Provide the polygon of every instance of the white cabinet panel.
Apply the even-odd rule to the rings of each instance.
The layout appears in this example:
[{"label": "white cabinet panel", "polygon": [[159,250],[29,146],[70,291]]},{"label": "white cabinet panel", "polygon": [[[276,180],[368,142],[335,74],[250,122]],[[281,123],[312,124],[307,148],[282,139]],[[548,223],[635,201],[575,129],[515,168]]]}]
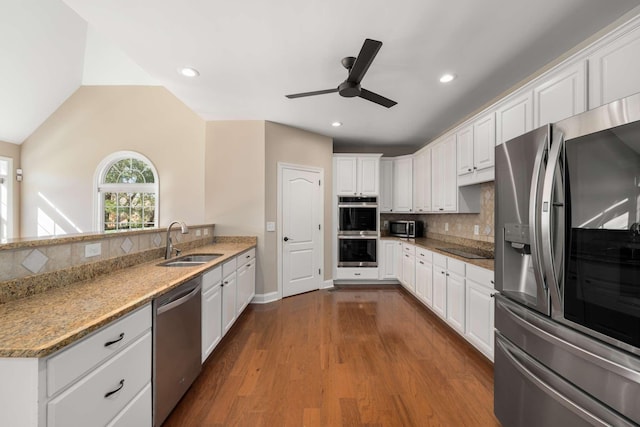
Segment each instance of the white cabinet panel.
[{"label": "white cabinet panel", "polygon": [[496,146],[532,130],[533,128],[533,95],[531,91],[526,91],[525,93],[515,98],[500,106],[496,113]]},{"label": "white cabinet panel", "polygon": [[495,139],[495,123],[494,114],[492,113],[479,119],[474,122],[474,130],[473,134],[474,138],[473,148],[474,170],[482,170],[488,168],[494,167]]},{"label": "white cabinet panel", "polygon": [[152,427],[152,398],[151,383],[148,383],[143,389],[106,427]]},{"label": "white cabinet panel", "polygon": [[460,333],[464,335],[465,327],[465,277],[454,273],[449,270],[447,273],[447,291],[446,302],[447,306],[446,315],[447,322],[456,330]]},{"label": "white cabinet panel", "polygon": [[357,157],[335,157],[335,169],[336,191],[338,195],[357,195]]},{"label": "white cabinet panel", "polygon": [[403,253],[402,262],[402,283],[410,292],[414,293],[416,292],[415,275],[416,274],[415,267],[415,256],[409,253]]},{"label": "white cabinet panel", "polygon": [[586,61],[580,61],[552,75],[533,89],[534,97],[534,128],[550,123],[556,122],[585,111],[586,107]]},{"label": "white cabinet panel", "polygon": [[360,156],[347,155],[343,156],[334,156],[335,180],[336,195],[351,196],[377,196],[379,192],[379,161],[380,155],[366,155]]},{"label": "white cabinet panel", "polygon": [[475,184],[494,180],[495,125],[495,114],[492,112],[475,120],[474,122],[457,132],[457,170],[458,180],[457,185],[461,186]]},{"label": "white cabinet panel", "polygon": [[380,187],[379,208],[380,212],[393,212],[393,159],[380,159]]},{"label": "white cabinet panel", "polygon": [[379,193],[379,157],[358,157],[358,191],[360,195],[367,196],[377,196]]},{"label": "white cabinet panel", "polygon": [[431,197],[431,149],[427,148],[420,151],[414,155],[413,164],[413,169],[414,173],[413,182],[414,193],[413,208],[414,212],[428,212],[432,210]]},{"label": "white cabinet panel", "polygon": [[416,256],[415,283],[416,281],[416,295],[429,307],[433,307],[433,264],[425,259]]},{"label": "white cabinet panel", "polygon": [[236,272],[234,269],[233,272],[228,275],[223,279],[222,288],[222,311],[223,335],[227,333],[237,318],[236,312],[237,290],[237,281]]},{"label": "white cabinet panel", "polygon": [[394,158],[393,173],[393,212],[411,212],[413,208],[413,161],[412,156]]},{"label": "white cabinet panel", "polygon": [[433,275],[433,308],[434,312],[444,319],[446,315],[447,304],[446,300],[447,296],[447,290],[446,269],[442,267],[438,266],[434,262]]},{"label": "white cabinet panel", "polygon": [[458,196],[456,159],[457,155],[456,144],[456,135],[454,134],[435,144],[432,148],[432,209],[436,212],[455,212],[457,209],[457,202]]},{"label": "white cabinet panel", "polygon": [[380,247],[379,254],[380,252],[379,263],[379,279],[386,280],[396,279],[398,277],[397,270],[397,266],[401,257],[400,244],[399,242],[391,240],[380,240]]},{"label": "white cabinet panel", "polygon": [[640,45],[640,28],[637,28],[600,49],[589,57],[589,109],[595,108],[620,98],[640,92]]},{"label": "white cabinet panel", "polygon": [[494,300],[493,295],[495,291],[493,289],[480,285],[467,277],[466,314],[466,331],[465,335],[466,339],[493,361],[494,349]]},{"label": "white cabinet panel", "polygon": [[474,128],[473,125],[470,125],[457,132],[457,142],[458,146],[457,157],[457,167],[458,175],[462,175],[473,172],[474,163],[473,162],[473,142],[474,136],[473,132]]},{"label": "white cabinet panel", "polygon": [[202,336],[202,349],[201,360],[203,363],[213,350],[221,339],[222,335],[222,289],[221,280],[202,295],[202,326],[201,330]]}]

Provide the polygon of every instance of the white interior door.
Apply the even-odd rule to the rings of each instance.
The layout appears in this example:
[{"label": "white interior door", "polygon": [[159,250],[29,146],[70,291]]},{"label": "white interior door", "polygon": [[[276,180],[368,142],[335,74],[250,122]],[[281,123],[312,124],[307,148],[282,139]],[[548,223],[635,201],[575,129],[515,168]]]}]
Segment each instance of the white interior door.
[{"label": "white interior door", "polygon": [[322,204],[322,195],[320,183],[320,172],[284,167],[282,171],[281,203],[282,215],[282,273],[283,297],[285,297],[319,289],[321,280],[320,271],[321,236],[320,223]]}]

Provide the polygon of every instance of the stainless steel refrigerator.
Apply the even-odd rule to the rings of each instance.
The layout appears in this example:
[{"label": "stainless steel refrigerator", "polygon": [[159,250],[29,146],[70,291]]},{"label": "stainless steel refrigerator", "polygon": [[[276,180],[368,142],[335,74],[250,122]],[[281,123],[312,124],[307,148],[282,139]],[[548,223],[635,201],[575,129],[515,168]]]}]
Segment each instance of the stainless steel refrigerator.
[{"label": "stainless steel refrigerator", "polygon": [[495,414],[505,427],[524,426],[639,425],[640,418],[640,98],[638,94],[528,133],[496,147],[496,243],[495,366]]}]

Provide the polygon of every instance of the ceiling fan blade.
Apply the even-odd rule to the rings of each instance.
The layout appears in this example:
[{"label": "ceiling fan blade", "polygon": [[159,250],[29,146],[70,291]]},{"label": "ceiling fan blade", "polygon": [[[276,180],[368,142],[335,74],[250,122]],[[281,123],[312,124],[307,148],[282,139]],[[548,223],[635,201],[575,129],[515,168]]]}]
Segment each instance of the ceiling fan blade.
[{"label": "ceiling fan blade", "polygon": [[360,97],[378,104],[387,108],[390,108],[398,103],[394,101],[373,92],[369,91],[365,89],[361,89]]},{"label": "ceiling fan blade", "polygon": [[382,42],[370,39],[366,39],[358,55],[354,64],[349,73],[347,81],[354,83],[360,83],[370,66],[382,45]]},{"label": "ceiling fan blade", "polygon": [[329,89],[317,91],[301,93],[286,95],[287,98],[291,99],[310,96],[325,94],[338,92],[338,88],[333,88],[335,89]]}]

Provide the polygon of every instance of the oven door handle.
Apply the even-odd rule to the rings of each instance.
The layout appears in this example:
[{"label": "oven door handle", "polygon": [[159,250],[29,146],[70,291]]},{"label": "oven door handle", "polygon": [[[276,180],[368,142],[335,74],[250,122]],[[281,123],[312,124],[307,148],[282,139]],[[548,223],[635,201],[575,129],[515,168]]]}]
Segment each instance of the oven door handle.
[{"label": "oven door handle", "polygon": [[364,240],[364,239],[368,240],[372,240],[377,239],[377,235],[338,235],[338,239],[343,240]]}]

